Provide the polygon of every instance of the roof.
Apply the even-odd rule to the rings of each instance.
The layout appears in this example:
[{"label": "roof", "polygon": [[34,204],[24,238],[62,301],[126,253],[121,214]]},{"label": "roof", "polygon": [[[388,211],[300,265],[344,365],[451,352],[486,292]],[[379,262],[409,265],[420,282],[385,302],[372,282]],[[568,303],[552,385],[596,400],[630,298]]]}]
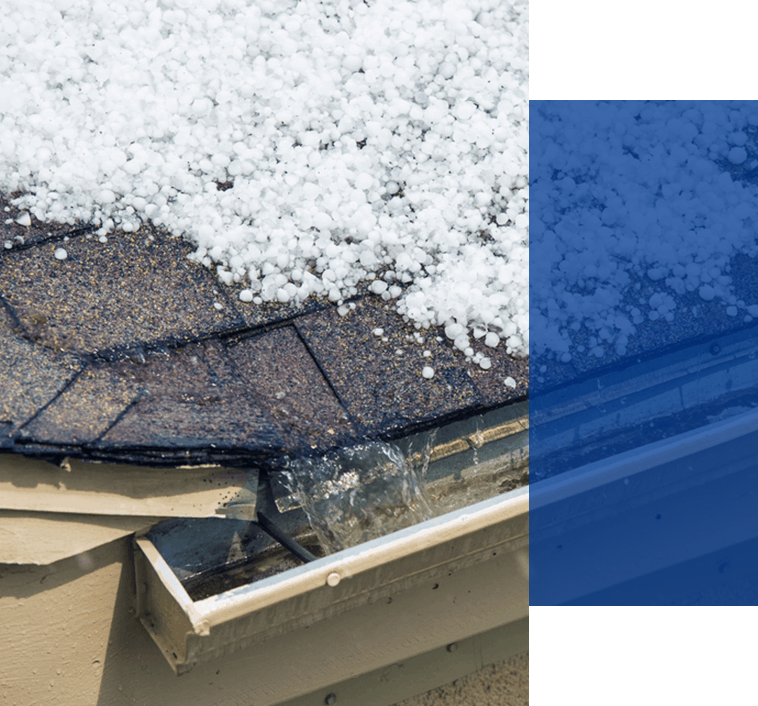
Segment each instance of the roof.
[{"label": "roof", "polygon": [[[321,452],[365,438],[390,439],[522,399],[528,395],[528,359],[510,358],[502,347],[485,349],[493,365],[487,372],[465,360],[438,329],[418,331],[395,312],[392,304],[366,292],[353,299],[344,317],[330,302],[309,299],[303,306],[245,303],[208,268],[187,258],[193,246],[152,228],[112,235],[102,244],[86,226],[21,225],[15,221],[18,212],[0,199],[6,217],[0,235],[0,327],[0,447],[1,451],[53,458],[65,456],[150,465],[222,463],[241,466],[286,454]],[[424,365],[431,365],[436,373],[430,381],[421,376]],[[514,389],[503,384],[509,376],[517,382]],[[58,248],[65,249],[66,259],[55,257]],[[413,339],[421,332],[423,344]]]}]

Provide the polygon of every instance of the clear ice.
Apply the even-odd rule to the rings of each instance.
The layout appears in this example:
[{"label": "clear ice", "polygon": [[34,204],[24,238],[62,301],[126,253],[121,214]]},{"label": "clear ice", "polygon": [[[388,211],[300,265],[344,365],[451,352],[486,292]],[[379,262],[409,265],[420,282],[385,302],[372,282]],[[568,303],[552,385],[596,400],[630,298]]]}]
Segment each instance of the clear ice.
[{"label": "clear ice", "polygon": [[299,501],[326,552],[331,553],[350,547],[431,518],[432,514],[419,477],[428,465],[430,444],[426,444],[423,451],[405,455],[396,444],[373,441],[341,449],[320,458],[290,459],[284,472],[284,482]]}]

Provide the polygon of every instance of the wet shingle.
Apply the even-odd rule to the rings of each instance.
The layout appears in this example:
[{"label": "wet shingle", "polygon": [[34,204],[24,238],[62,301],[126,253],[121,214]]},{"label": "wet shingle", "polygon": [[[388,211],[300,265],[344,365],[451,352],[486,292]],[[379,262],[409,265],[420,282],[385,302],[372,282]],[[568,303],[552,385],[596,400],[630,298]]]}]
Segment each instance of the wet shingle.
[{"label": "wet shingle", "polygon": [[303,443],[311,448],[324,450],[344,442],[356,436],[356,430],[344,409],[293,327],[284,327],[228,345],[228,353],[241,375],[255,391],[270,417],[277,420],[287,438],[291,449]]},{"label": "wet shingle", "polygon": [[82,368],[79,358],[73,355],[52,351],[32,343],[19,336],[11,318],[0,301],[0,370],[2,389],[0,396],[0,430],[3,435],[0,447],[9,445],[14,432],[60,393],[68,383]]},{"label": "wet shingle", "polygon": [[119,416],[140,394],[140,388],[117,376],[107,367],[87,368],[59,395],[21,430],[19,436],[21,441],[67,444],[87,444],[96,440],[115,423]]},{"label": "wet shingle", "polygon": [[175,454],[177,458],[205,450],[205,454],[226,449],[245,449],[255,454],[281,450],[286,445],[277,425],[267,418],[248,383],[233,371],[226,360],[222,342],[204,341],[162,353],[124,361],[114,366],[113,372],[142,392],[142,396],[102,438],[97,447],[165,449],[168,455]]},{"label": "wet shingle", "polygon": [[[87,352],[124,348],[155,342],[187,340],[242,325],[242,321],[230,306],[214,277],[206,268],[185,258],[191,247],[183,241],[159,235],[150,240],[150,231],[144,229],[135,234],[116,233],[104,244],[80,235],[65,242],[47,243],[25,250],[7,252],[0,262],[0,290],[31,338],[54,349]],[[55,253],[58,248],[65,248],[67,259],[57,259]]]},{"label": "wet shingle", "polygon": [[299,316],[320,311],[327,307],[332,306],[329,302],[310,296],[306,301],[299,304],[291,302],[286,303],[274,302],[263,302],[258,304],[253,302],[244,302],[239,299],[239,293],[244,287],[235,285],[227,286],[223,285],[222,289],[226,294],[232,308],[240,317],[246,328],[255,329],[290,321]]},{"label": "wet shingle", "polygon": [[[505,343],[501,342],[497,348],[491,349],[484,346],[483,351],[491,360],[491,369],[485,370],[477,365],[467,365],[467,369],[477,389],[488,407],[499,406],[513,400],[527,396],[529,391],[529,362],[527,358],[513,358],[506,353]],[[508,386],[505,381],[509,378],[516,383],[515,387]]]},{"label": "wet shingle", "polygon": [[80,232],[87,225],[77,224],[42,223],[28,213],[11,204],[9,199],[0,194],[0,257],[11,250],[27,247],[45,241],[62,239],[65,235],[75,232]]},{"label": "wet shingle", "polygon": [[[314,357],[348,412],[371,434],[392,434],[404,428],[412,428],[447,416],[460,414],[481,405],[483,401],[467,373],[460,357],[456,356],[445,342],[436,341],[438,331],[424,332],[404,324],[388,305],[373,298],[366,298],[357,302],[354,310],[342,317],[335,308],[297,319],[296,325]],[[432,366],[435,371],[434,377],[428,380],[421,377],[424,366]],[[424,340],[421,344],[415,339],[416,334]],[[423,357],[426,349],[432,355]]]},{"label": "wet shingle", "polygon": [[[193,246],[146,227],[136,234],[114,233],[105,244],[81,230],[62,240],[73,227],[16,224],[17,212],[7,212],[11,223],[0,225],[0,234],[13,244],[0,250],[0,448],[56,456],[62,453],[135,463],[163,464],[221,462],[245,463],[272,454],[323,451],[363,436],[396,436],[486,407],[497,406],[528,393],[527,362],[510,360],[501,349],[489,352],[493,368],[486,372],[467,362],[439,330],[420,331],[403,322],[392,306],[371,295],[358,300],[344,317],[328,302],[311,298],[303,305],[242,303],[238,298],[240,286],[225,286],[213,270],[186,259]],[[436,370],[431,381],[421,375],[425,365]],[[517,380],[516,390],[503,386],[506,376]],[[66,250],[65,260],[54,257],[58,247]]]}]

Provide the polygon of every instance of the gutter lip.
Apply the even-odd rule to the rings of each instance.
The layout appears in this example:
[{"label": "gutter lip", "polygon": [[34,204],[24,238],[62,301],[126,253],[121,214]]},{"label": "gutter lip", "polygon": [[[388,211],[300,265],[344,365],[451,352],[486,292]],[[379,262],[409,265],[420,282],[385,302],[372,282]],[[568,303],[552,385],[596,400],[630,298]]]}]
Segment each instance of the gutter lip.
[{"label": "gutter lip", "polygon": [[[531,528],[530,548],[543,582],[529,594],[534,605],[672,605],[694,605],[685,600],[753,574],[754,570],[740,574],[743,546],[753,547],[757,537],[753,499],[755,495],[755,449],[758,442],[758,407],[536,482],[530,508],[536,512]],[[716,583],[726,564],[737,566],[737,572]],[[753,567],[752,558],[745,558],[745,566]],[[669,586],[675,587],[675,593],[667,593]],[[670,521],[657,524],[662,517]]]},{"label": "gutter lip", "polygon": [[[336,586],[341,582],[376,568],[392,560],[397,560],[506,521],[529,512],[529,487],[525,486],[495,497],[338,552],[275,576],[198,601],[193,602],[176,576],[151,542],[145,537],[136,538],[136,542],[157,571],[161,580],[188,617],[197,635],[208,635],[211,628],[272,606],[286,599],[295,597],[326,586]],[[512,536],[509,541],[516,540],[527,535]]]},{"label": "gutter lip", "polygon": [[758,408],[745,413],[689,430],[680,434],[597,461],[535,483],[535,493],[530,507],[535,510],[544,508],[555,502],[561,501],[621,480],[629,480],[664,464],[686,458],[718,445],[758,432]]}]

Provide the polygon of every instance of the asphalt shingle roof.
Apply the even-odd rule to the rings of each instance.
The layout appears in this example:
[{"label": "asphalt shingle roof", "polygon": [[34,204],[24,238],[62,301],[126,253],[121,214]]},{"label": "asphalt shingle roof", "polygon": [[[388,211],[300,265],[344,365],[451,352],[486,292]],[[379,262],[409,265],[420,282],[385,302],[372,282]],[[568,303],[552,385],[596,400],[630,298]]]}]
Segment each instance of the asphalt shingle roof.
[{"label": "asphalt shingle roof", "polygon": [[[244,303],[207,268],[186,258],[192,246],[146,226],[137,233],[118,233],[101,244],[86,226],[18,225],[14,209],[0,199],[7,222],[0,227],[0,264],[0,449],[30,455],[69,456],[158,465],[217,463],[240,465],[285,454],[325,451],[358,438],[392,438],[528,396],[528,360],[510,358],[502,348],[486,349],[493,366],[488,372],[466,362],[439,330],[422,331],[423,345],[413,339],[418,332],[378,298],[369,294],[357,297],[343,317],[331,303],[312,299],[303,306]],[[424,364],[436,369],[431,381],[421,377]],[[517,381],[515,390],[503,384],[507,376]],[[64,247],[67,259],[56,259],[55,250]]]}]

